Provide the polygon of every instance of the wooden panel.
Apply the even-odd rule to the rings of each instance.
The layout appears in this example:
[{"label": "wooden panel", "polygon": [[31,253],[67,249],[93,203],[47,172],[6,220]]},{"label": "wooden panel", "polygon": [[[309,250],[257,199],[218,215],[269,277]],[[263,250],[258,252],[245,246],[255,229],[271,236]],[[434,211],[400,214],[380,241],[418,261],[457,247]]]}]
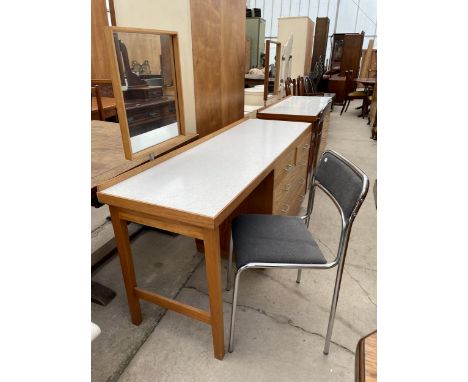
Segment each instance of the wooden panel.
[{"label": "wooden panel", "polygon": [[106,4],[106,0],[92,0],[91,3],[91,72],[91,78],[96,79],[107,79],[111,78],[109,60],[107,55],[106,42],[104,33],[105,27],[109,26],[107,17]]},{"label": "wooden panel", "polygon": [[245,53],[245,2],[238,0],[228,2],[219,0],[191,0],[192,42],[194,73],[196,119],[197,131],[201,137],[211,133],[243,117],[243,100]]},{"label": "wooden panel", "polygon": [[373,48],[374,40],[369,40],[368,44],[368,48],[364,51],[363,49],[362,56],[362,62],[359,78],[368,78],[369,76],[369,72],[372,54]]},{"label": "wooden panel", "polygon": [[245,63],[245,1],[235,0],[229,1],[222,1],[221,14],[221,90],[222,112],[222,124],[217,128],[221,128],[244,117],[244,70],[243,66]]},{"label": "wooden panel", "polygon": [[221,0],[191,0],[191,17],[194,83],[196,119],[197,132],[202,137],[222,127],[222,107],[220,90],[221,76],[221,60],[220,56],[221,38]]},{"label": "wooden panel", "polygon": [[311,66],[310,71],[313,71],[315,64],[319,59],[322,54],[323,60],[325,63],[326,52],[327,48],[328,38],[329,23],[330,21],[328,17],[317,17],[316,19],[313,50],[312,62]]},{"label": "wooden panel", "polygon": [[[145,60],[148,60],[150,66],[151,74],[161,74],[161,42],[159,36],[146,34],[124,33],[119,33],[119,39],[126,45],[128,53],[130,66],[133,60],[137,61],[139,64],[143,64]],[[172,55],[172,52],[168,53]]]},{"label": "wooden panel", "polygon": [[306,43],[305,47],[306,53],[304,63],[304,68],[303,73],[305,74],[309,73],[311,65],[312,55],[313,46],[314,34],[314,24],[309,18],[307,22]]}]

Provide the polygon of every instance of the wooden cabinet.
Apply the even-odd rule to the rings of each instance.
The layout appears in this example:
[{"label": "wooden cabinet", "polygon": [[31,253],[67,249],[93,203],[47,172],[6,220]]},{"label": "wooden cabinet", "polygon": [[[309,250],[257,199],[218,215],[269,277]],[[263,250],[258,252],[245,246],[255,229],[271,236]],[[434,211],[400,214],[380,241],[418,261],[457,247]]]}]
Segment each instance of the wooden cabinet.
[{"label": "wooden cabinet", "polygon": [[257,67],[260,68],[262,67],[262,62],[261,58],[265,51],[265,27],[266,21],[262,18],[254,17],[252,18],[246,18],[246,22],[245,33],[246,37],[250,42],[250,60],[249,69]]},{"label": "wooden cabinet", "polygon": [[345,34],[333,34],[333,41],[331,61],[331,69],[340,69],[340,76],[345,76],[345,71],[349,70],[353,70],[354,79],[358,76],[361,56],[362,52],[362,46],[364,37],[364,33],[349,33]]},{"label": "wooden cabinet", "polygon": [[295,78],[300,75],[301,76],[310,72],[312,57],[312,48],[314,29],[314,24],[309,17],[283,17],[278,19],[278,40],[284,46],[292,33],[293,36],[293,41],[291,55],[292,55],[291,78]]},{"label": "wooden cabinet", "polygon": [[275,166],[274,173],[273,204],[273,214],[294,216],[298,214],[301,205],[306,192],[307,176],[307,172],[310,149],[311,135],[311,130],[306,135],[302,137],[298,144],[293,147],[279,158]]}]

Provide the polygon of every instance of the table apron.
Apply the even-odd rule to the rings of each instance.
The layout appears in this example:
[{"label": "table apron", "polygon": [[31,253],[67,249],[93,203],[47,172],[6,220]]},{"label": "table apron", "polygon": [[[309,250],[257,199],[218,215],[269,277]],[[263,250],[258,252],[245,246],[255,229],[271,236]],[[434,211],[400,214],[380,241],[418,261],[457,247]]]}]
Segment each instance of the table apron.
[{"label": "table apron", "polygon": [[126,210],[121,208],[111,207],[118,215],[121,220],[129,221],[147,226],[164,230],[199,239],[203,240],[204,236],[204,228],[178,221],[174,221],[161,217],[157,217],[138,212]]}]

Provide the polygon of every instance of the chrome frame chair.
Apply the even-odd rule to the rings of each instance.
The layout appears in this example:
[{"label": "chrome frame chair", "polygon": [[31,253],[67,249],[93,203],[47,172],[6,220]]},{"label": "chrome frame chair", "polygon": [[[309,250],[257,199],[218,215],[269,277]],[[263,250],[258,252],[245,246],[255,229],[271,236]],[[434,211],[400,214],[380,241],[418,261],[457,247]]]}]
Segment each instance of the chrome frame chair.
[{"label": "chrome frame chair", "polygon": [[[352,225],[357,214],[367,194],[369,186],[369,178],[359,168],[337,153],[327,149],[322,155],[315,171],[309,187],[309,195],[306,215],[297,218],[302,219],[308,228],[312,211],[316,187],[320,188],[333,202],[340,214],[342,227],[337,255],[333,261],[322,264],[304,263],[306,264],[290,263],[282,263],[252,262],[244,265],[238,269],[235,278],[233,294],[229,345],[228,350],[232,353],[233,347],[234,327],[240,276],[245,270],[255,268],[273,268],[298,269],[296,282],[300,284],[302,269],[330,269],[338,266],[329,318],[327,331],[323,353],[327,355],[329,351],[331,338],[337,305],[345,259]],[[345,212],[340,202],[343,202],[343,195],[339,196],[338,201],[333,193],[337,193],[336,186],[332,186],[330,191],[323,183],[328,183],[333,180],[334,174],[328,174],[324,168],[328,159],[334,159],[338,161],[340,165],[345,165],[356,175],[362,180],[362,188],[356,198],[353,206],[350,211],[347,207]],[[234,242],[231,234],[228,268],[227,271],[227,283],[226,290],[231,290],[231,285],[232,261]]]}]

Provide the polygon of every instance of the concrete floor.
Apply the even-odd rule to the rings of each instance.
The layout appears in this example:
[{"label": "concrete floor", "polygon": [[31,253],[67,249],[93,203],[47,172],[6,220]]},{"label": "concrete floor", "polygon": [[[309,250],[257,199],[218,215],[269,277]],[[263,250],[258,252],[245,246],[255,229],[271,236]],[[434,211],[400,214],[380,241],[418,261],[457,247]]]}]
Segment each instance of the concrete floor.
[{"label": "concrete floor", "polygon": [[[213,358],[210,327],[204,324],[142,301],[143,323],[138,327],[131,325],[118,258],[114,256],[93,273],[92,279],[115,289],[117,296],[106,308],[92,303],[92,321],[100,326],[102,333],[92,344],[92,378],[93,382],[108,381],[348,381],[354,381],[354,354],[358,340],[376,328],[376,210],[372,187],[376,178],[376,142],[370,140],[370,127],[358,115],[356,100],[343,116],[339,116],[340,107],[336,107],[331,116],[328,147],[337,151],[355,163],[369,176],[371,188],[354,224],[348,251],[329,356],[322,354],[336,271],[304,271],[301,284],[295,284],[296,271],[290,270],[250,270],[243,275],[239,292],[234,353],[227,353],[222,362]],[[182,236],[171,236],[145,227],[132,241],[138,284],[159,293],[208,310],[207,288],[203,258],[197,251],[193,240]],[[336,253],[340,223],[336,209],[326,197],[318,192],[310,229],[323,251],[329,258]],[[224,292],[225,341],[227,346],[229,327],[231,292]],[[223,261],[223,284],[227,262]]]}]

